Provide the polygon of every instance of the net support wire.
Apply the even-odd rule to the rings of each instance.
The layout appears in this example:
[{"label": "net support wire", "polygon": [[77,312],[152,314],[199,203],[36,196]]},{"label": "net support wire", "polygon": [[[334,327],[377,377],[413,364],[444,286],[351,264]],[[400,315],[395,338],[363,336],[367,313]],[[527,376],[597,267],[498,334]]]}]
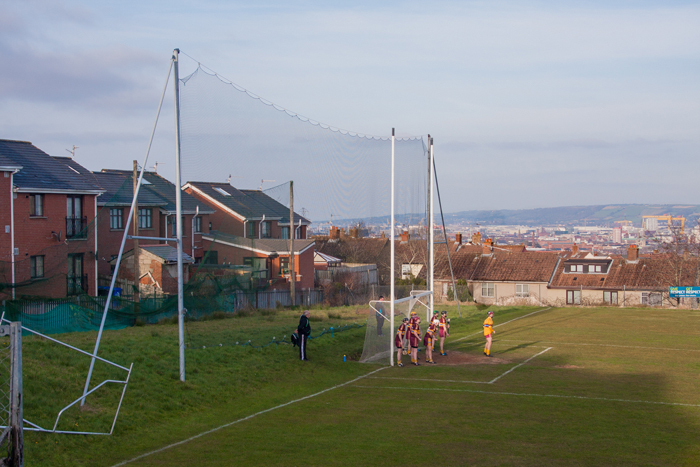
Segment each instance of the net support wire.
[{"label": "net support wire", "polygon": [[[98,357],[88,352],[21,325],[21,329],[28,332],[57,344],[91,357],[119,369],[127,372],[125,380],[118,380],[108,379],[101,382],[86,394],[84,394],[60,410],[56,418],[53,429],[46,429],[28,420],[23,418],[24,423],[31,425],[24,430],[50,433],[67,434],[98,435],[111,435],[114,431],[127,386],[129,382],[133,366],[133,361],[128,368],[100,357]],[[64,412],[79,402],[84,401],[86,396],[96,391],[103,386],[110,383],[117,384],[123,384],[122,393],[109,432],[81,432],[75,431],[57,430],[60,419]],[[3,317],[0,320],[0,324],[3,322],[9,323],[11,322]],[[1,429],[6,427],[0,426]]]},{"label": "net support wire", "polygon": [[[104,309],[103,314],[90,365],[81,401],[81,406],[85,405],[85,398],[88,394],[89,387],[92,374],[106,320],[108,310],[110,306],[121,262],[123,255],[128,232],[134,216],[134,212],[142,182],[145,170],[152,145],[160,114],[165,97],[168,84],[175,60],[175,55],[171,59],[163,91],[161,96],[152,130],[147,147],[146,153],[138,179],[125,227],[111,282]],[[178,224],[181,222],[178,215]]]}]

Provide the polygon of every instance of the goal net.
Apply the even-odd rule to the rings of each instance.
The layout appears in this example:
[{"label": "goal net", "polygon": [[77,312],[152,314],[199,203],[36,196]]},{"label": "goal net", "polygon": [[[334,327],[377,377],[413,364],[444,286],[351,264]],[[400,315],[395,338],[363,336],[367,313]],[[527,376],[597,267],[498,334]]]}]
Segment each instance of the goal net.
[{"label": "goal net", "polygon": [[412,312],[417,313],[424,323],[428,323],[429,315],[429,299],[432,292],[426,291],[412,291],[409,297],[402,298],[394,301],[393,319],[394,325],[394,332],[392,333],[391,300],[373,300],[369,302],[370,311],[367,323],[365,341],[360,362],[365,363],[382,363],[387,364],[393,362],[392,353],[396,351],[394,344],[394,339],[397,330],[404,318],[410,318]]}]

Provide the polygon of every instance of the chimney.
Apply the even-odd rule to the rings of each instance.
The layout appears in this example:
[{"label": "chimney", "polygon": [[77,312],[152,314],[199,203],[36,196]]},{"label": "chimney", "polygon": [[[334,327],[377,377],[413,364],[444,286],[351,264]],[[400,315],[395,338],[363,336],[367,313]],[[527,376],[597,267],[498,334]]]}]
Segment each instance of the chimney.
[{"label": "chimney", "polygon": [[576,244],[574,243],[572,247],[572,253],[575,254],[577,253],[579,249],[578,244]]},{"label": "chimney", "polygon": [[483,242],[482,249],[482,254],[490,254],[492,251],[492,240],[489,238]]},{"label": "chimney", "polygon": [[455,242],[457,245],[461,245],[462,243],[462,233],[456,233],[455,238]]},{"label": "chimney", "polygon": [[381,232],[381,237],[382,239],[386,238],[386,235],[384,231]]},{"label": "chimney", "polygon": [[401,242],[408,242],[410,237],[408,231],[403,231],[400,236]]},{"label": "chimney", "polygon": [[627,259],[629,261],[637,261],[638,259],[638,249],[636,244],[629,245]]},{"label": "chimney", "polygon": [[481,243],[481,234],[478,232],[477,232],[472,235],[472,243],[475,245],[480,245]]},{"label": "chimney", "polygon": [[349,236],[352,238],[358,238],[360,237],[359,232],[360,232],[360,228],[358,227],[354,227],[356,228],[350,228],[349,231]]},{"label": "chimney", "polygon": [[331,226],[329,235],[331,240],[335,239],[339,239],[340,235],[339,234],[339,230],[337,227],[333,226]]}]

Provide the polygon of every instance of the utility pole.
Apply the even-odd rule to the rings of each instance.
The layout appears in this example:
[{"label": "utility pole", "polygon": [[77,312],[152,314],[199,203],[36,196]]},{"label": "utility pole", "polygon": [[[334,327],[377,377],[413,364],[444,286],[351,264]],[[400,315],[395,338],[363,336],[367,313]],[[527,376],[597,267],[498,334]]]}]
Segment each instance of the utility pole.
[{"label": "utility pole", "polygon": [[294,212],[293,208],[294,202],[293,181],[290,181],[290,218],[289,222],[290,242],[290,260],[289,264],[290,280],[290,294],[292,306],[296,305],[295,298],[295,262],[294,239],[295,235],[294,218]]},{"label": "utility pole", "polygon": [[133,194],[135,202],[134,212],[136,216],[136,220],[133,224],[133,255],[134,291],[134,307],[135,319],[138,319],[140,296],[140,257],[139,242],[138,238],[139,234],[139,209],[137,197],[138,173],[138,163],[135,159],[133,162],[133,173],[132,177],[133,183]]}]

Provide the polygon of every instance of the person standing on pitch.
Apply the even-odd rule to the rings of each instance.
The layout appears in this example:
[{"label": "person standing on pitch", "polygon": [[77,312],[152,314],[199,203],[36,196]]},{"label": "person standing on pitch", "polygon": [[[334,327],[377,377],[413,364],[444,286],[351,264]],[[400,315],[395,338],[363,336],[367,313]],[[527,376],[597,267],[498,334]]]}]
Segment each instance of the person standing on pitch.
[{"label": "person standing on pitch", "polygon": [[484,330],[484,334],[486,341],[484,352],[484,355],[491,357],[490,353],[493,335],[495,332],[493,329],[493,322],[492,317],[494,313],[490,310],[486,319],[483,324]]},{"label": "person standing on pitch", "polygon": [[397,350],[397,361],[399,367],[403,367],[402,361],[402,354],[404,347],[406,332],[408,325],[409,318],[404,317],[402,323],[399,327],[396,334],[395,339],[395,346]]},{"label": "person standing on pitch", "polygon": [[[438,311],[434,311],[431,320],[429,324],[434,326],[434,333],[436,333],[439,328],[439,315]],[[433,335],[431,351],[434,351],[435,342],[436,340]]]},{"label": "person standing on pitch", "polygon": [[420,318],[416,315],[414,315],[409,329],[410,334],[409,339],[411,350],[411,360],[414,365],[419,366],[417,355],[418,349],[420,342]]},{"label": "person standing on pitch", "polygon": [[382,329],[385,318],[384,314],[384,310],[382,302],[384,301],[384,297],[380,295],[379,300],[380,303],[377,304],[376,321],[377,319],[377,335],[382,337],[383,333]]},{"label": "person standing on pitch", "polygon": [[449,320],[447,317],[447,311],[442,311],[440,317],[438,327],[439,338],[440,344],[440,356],[446,356],[444,349],[444,345],[445,337],[449,335]]},{"label": "person standing on pitch", "polygon": [[436,328],[435,322],[431,322],[427,329],[426,333],[424,337],[423,343],[426,349],[426,362],[429,363],[434,364],[432,356],[433,355],[434,339]]},{"label": "person standing on pitch", "polygon": [[298,334],[300,353],[300,360],[304,361],[308,361],[306,353],[306,347],[307,341],[310,335],[311,329],[309,320],[310,312],[309,310],[305,310],[303,314],[301,315],[298,327],[294,332],[294,333]]}]

